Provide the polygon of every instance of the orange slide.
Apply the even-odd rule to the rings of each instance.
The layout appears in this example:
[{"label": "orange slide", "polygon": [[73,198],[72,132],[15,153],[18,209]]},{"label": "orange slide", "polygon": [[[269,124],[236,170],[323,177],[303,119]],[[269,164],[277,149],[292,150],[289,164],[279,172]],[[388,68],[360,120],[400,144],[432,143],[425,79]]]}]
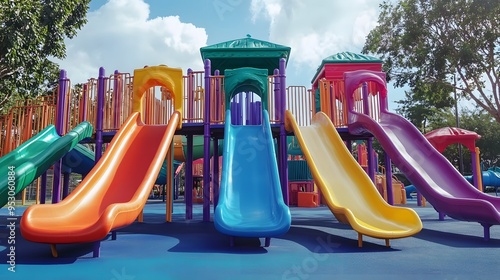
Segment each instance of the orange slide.
[{"label": "orange slide", "polygon": [[[144,125],[141,120],[139,111],[132,113],[112,141],[103,157],[73,192],[60,203],[51,205],[33,205],[26,210],[21,221],[21,232],[24,238],[30,241],[51,244],[53,256],[57,256],[55,244],[87,242],[98,242],[107,236],[109,232],[128,225],[135,221],[145,204],[169,149],[175,132],[181,119],[180,111],[174,111],[167,126],[163,125]],[[94,257],[99,254],[98,248],[94,247]]]}]

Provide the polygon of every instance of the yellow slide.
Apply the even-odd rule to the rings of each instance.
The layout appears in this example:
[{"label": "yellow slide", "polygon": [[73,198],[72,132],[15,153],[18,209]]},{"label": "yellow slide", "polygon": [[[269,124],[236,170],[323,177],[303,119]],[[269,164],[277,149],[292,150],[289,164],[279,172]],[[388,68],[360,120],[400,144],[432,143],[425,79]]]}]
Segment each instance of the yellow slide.
[{"label": "yellow slide", "polygon": [[286,129],[295,133],[313,175],[316,184],[320,189],[328,206],[336,218],[341,222],[350,225],[358,234],[358,246],[362,247],[362,235],[386,240],[386,246],[390,246],[389,239],[408,237],[420,232],[422,228],[422,223],[418,215],[413,209],[391,206],[384,201],[369,177],[353,157],[349,151],[327,115],[321,112],[317,113],[313,118],[311,126],[299,127],[291,111],[286,111],[285,120]]}]

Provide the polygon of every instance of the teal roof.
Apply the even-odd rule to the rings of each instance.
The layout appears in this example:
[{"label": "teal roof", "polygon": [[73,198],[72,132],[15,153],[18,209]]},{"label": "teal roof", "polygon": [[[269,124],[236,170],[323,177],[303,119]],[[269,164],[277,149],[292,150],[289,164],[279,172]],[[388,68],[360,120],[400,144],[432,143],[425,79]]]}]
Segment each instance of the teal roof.
[{"label": "teal roof", "polygon": [[203,61],[210,58],[212,71],[219,69],[222,74],[225,69],[234,69],[244,67],[249,67],[267,69],[269,75],[273,74],[274,69],[279,68],[279,60],[284,57],[288,63],[291,48],[289,47],[265,41],[255,39],[248,35],[246,36],[248,37],[220,43],[200,48],[200,51]]},{"label": "teal roof", "polygon": [[322,63],[382,63],[383,61],[375,57],[370,56],[366,55],[358,54],[350,52],[342,52],[327,57],[322,60]]},{"label": "teal roof", "polygon": [[382,60],[375,57],[366,55],[358,54],[350,52],[340,52],[342,53],[337,53],[329,56],[323,59],[314,76],[311,82],[315,80],[323,68],[325,64],[329,64],[360,63],[383,63]]}]

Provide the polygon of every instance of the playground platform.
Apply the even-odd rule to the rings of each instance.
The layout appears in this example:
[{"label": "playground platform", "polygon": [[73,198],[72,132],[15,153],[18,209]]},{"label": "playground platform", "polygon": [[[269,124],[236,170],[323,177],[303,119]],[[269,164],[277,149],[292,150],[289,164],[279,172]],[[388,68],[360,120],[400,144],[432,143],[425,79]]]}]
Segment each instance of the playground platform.
[{"label": "playground platform", "polygon": [[[92,244],[58,245],[59,258],[52,258],[49,245],[29,242],[23,239],[17,226],[15,250],[16,273],[8,271],[7,254],[9,232],[6,207],[0,210],[0,279],[7,279],[223,279],[434,279],[496,279],[498,270],[498,250],[500,246],[500,226],[491,227],[491,240],[484,241],[482,227],[477,223],[459,221],[447,218],[443,221],[438,221],[438,215],[430,204],[425,207],[416,206],[416,199],[410,199],[406,206],[415,209],[425,226],[421,232],[411,237],[392,240],[390,249],[378,239],[366,237],[362,248],[357,247],[357,233],[345,225],[339,223],[327,207],[309,208],[291,207],[292,225],[289,231],[281,237],[272,239],[270,247],[263,247],[264,240],[256,238],[235,238],[235,247],[230,247],[228,237],[215,230],[213,222],[202,222],[202,205],[194,205],[192,220],[185,220],[185,203],[174,202],[173,222],[165,223],[165,204],[159,200],[149,200],[144,211],[144,223],[134,223],[117,231],[117,240],[111,240],[110,236],[102,242],[100,258],[92,258]],[[20,206],[16,210],[16,215],[20,218],[25,208]]]}]

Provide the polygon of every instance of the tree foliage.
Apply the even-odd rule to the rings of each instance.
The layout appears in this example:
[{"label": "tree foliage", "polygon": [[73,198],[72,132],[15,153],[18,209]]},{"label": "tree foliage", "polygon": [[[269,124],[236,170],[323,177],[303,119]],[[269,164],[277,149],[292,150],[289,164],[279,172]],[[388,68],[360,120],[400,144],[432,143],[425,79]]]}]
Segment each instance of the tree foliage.
[{"label": "tree foliage", "polygon": [[400,105],[395,111],[400,114],[410,121],[414,125],[423,133],[427,132],[429,124],[433,122],[433,120],[441,118],[449,112],[450,112],[450,104],[444,104],[440,105],[436,100],[429,99],[426,95],[410,92],[405,92],[405,99],[394,102]]},{"label": "tree foliage", "polygon": [[0,0],[0,108],[4,108],[7,102],[16,96],[31,97],[39,95],[51,90],[57,82],[58,74],[58,65],[50,60],[52,58],[64,59],[66,51],[64,39],[74,37],[79,29],[86,23],[86,14],[88,10],[90,0]]},{"label": "tree foliage", "polygon": [[500,123],[500,83],[499,79],[500,63],[500,1],[496,0],[400,0],[394,4],[386,0],[380,5],[381,11],[378,20],[378,25],[368,35],[362,52],[380,56],[384,61],[384,70],[387,74],[388,80],[392,80],[397,87],[409,86],[412,93],[422,94],[434,104],[454,104],[450,94],[455,87],[459,95],[473,100],[480,107],[487,111],[496,121]]}]

